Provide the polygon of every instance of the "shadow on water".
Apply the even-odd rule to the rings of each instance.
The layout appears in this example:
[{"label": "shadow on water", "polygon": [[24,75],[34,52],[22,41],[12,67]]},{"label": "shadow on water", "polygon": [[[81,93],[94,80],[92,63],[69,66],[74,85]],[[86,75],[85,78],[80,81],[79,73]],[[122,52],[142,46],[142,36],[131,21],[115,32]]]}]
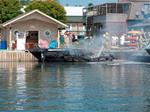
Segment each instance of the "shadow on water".
[{"label": "shadow on water", "polygon": [[98,112],[96,111],[105,112],[149,112],[150,108],[150,85],[150,68],[150,64],[121,61],[113,61],[115,62],[91,63],[43,63],[45,64],[37,63],[0,63],[0,109],[1,111],[8,110],[16,111],[17,110],[29,110],[34,111],[39,110],[39,111],[68,112]]}]

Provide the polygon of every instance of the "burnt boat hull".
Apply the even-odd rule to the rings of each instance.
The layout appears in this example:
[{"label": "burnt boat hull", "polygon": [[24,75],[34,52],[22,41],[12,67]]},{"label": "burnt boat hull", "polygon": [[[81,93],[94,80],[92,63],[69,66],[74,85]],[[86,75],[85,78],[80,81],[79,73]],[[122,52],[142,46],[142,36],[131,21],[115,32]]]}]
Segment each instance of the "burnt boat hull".
[{"label": "burnt boat hull", "polygon": [[146,50],[150,57],[150,49],[146,49]]},{"label": "burnt boat hull", "polygon": [[137,55],[133,56],[129,59],[130,61],[143,62],[150,63],[150,56],[140,56]]},{"label": "burnt boat hull", "polygon": [[37,58],[39,62],[65,62],[63,61],[68,62],[66,61],[71,62],[86,61],[88,61],[88,59],[84,58],[87,56],[84,56],[88,54],[86,53],[81,49],[64,49],[66,48],[62,49],[41,49],[37,48],[39,49],[30,49],[29,51]]},{"label": "burnt boat hull", "polygon": [[[33,48],[35,49],[30,49],[29,51],[37,58],[39,62],[96,62],[107,61],[111,61],[115,59],[127,60],[131,61],[144,62],[150,62],[150,49],[146,49],[147,53],[144,51],[134,51],[136,50],[130,51],[114,51],[116,52],[111,51],[111,52],[105,54],[110,54],[106,56],[95,57],[91,56],[94,55],[89,51],[84,50],[86,49],[74,48],[76,49],[68,48],[69,49],[65,48],[49,49]],[[110,55],[111,54],[113,55]]]},{"label": "burnt boat hull", "polygon": [[95,58],[91,57],[93,54],[91,52],[87,51],[84,49],[77,48],[73,49],[69,48],[70,49],[65,48],[49,49],[45,49],[37,48],[35,49],[31,49],[29,50],[32,54],[33,55],[37,58],[39,62],[97,62],[110,60],[111,62],[113,59],[114,58],[110,55],[111,56],[107,56],[93,57]]},{"label": "burnt boat hull", "polygon": [[134,61],[137,62],[144,62],[149,63],[150,61],[150,50],[148,50],[149,52],[149,56],[148,53],[147,54],[146,50],[139,50],[131,49],[129,50],[125,50],[119,51],[121,50],[110,51],[114,56],[116,58],[120,60]]}]

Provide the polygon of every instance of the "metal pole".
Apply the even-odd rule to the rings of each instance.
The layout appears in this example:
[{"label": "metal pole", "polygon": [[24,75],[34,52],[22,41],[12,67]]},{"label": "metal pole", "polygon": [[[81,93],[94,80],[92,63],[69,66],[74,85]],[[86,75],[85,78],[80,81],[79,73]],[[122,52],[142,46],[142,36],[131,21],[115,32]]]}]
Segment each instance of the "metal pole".
[{"label": "metal pole", "polygon": [[116,14],[118,12],[117,7],[117,2],[116,5]]},{"label": "metal pole", "polygon": [[11,51],[12,48],[12,44],[11,46],[12,41],[11,43],[12,39],[12,27],[10,25],[9,30],[9,48]]},{"label": "metal pole", "polygon": [[106,11],[106,15],[107,13],[107,3],[106,6],[106,10],[105,8]]}]

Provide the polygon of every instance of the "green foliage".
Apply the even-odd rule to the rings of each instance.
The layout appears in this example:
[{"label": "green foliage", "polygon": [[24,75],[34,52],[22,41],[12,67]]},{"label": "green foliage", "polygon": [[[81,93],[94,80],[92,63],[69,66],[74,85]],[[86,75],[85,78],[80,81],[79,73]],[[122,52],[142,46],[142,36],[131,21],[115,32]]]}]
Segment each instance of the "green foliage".
[{"label": "green foliage", "polygon": [[64,7],[59,4],[56,0],[47,0],[43,1],[37,0],[33,0],[27,7],[25,10],[27,11],[31,11],[32,10],[37,9],[54,18],[64,23],[66,22],[66,13]]},{"label": "green foliage", "polygon": [[20,5],[19,0],[0,0],[0,23],[6,22],[6,21],[11,19],[15,17],[21,13],[20,10]]},{"label": "green foliage", "polygon": [[93,3],[89,3],[88,5],[89,7],[93,6]]}]

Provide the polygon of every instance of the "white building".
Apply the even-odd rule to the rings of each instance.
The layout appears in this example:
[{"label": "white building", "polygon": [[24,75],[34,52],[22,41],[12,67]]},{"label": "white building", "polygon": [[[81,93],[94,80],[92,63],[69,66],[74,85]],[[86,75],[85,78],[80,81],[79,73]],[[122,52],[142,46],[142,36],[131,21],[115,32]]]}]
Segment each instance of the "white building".
[{"label": "white building", "polygon": [[12,19],[1,24],[0,23],[0,28],[1,36],[3,39],[7,41],[7,46],[6,48],[12,49],[14,45],[13,41],[17,43],[17,46],[14,48],[17,50],[23,50],[27,48],[27,49],[35,47],[36,45],[40,46],[40,40],[45,40],[49,43],[51,43],[52,40],[56,40],[58,43],[59,45],[59,29],[68,27],[67,25],[49,16],[38,10],[32,10],[32,11],[22,14]]},{"label": "white building", "polygon": [[65,6],[64,9],[65,7],[67,18],[67,25],[70,27],[66,30],[70,30],[69,31],[76,34],[77,35],[84,35],[85,31],[85,28],[83,24],[83,8],[85,7],[81,7],[77,6],[79,7],[75,6],[77,7],[73,6]]}]

